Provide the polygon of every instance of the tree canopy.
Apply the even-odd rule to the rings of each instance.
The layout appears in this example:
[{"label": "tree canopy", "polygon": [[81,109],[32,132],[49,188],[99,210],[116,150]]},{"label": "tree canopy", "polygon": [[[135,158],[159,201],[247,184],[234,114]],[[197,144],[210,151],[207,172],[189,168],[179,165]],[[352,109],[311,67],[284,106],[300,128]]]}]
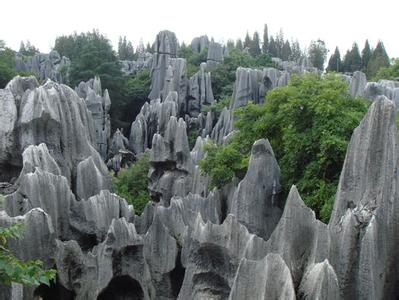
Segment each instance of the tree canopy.
[{"label": "tree canopy", "polygon": [[339,75],[329,74],[322,77],[314,73],[291,78],[288,86],[274,89],[268,93],[265,103],[260,105],[249,104],[237,110],[236,115],[235,126],[237,133],[232,137],[227,145],[217,146],[213,145],[207,146],[208,156],[199,163],[202,171],[211,177],[212,186],[221,187],[232,180],[233,175],[242,178],[246,169],[252,145],[255,141],[261,138],[268,138],[277,157],[282,173],[283,197],[287,194],[292,184],[296,184],[306,204],[314,210],[317,216],[324,221],[328,221],[331,211],[334,198],[348,143],[354,128],[358,125],[367,109],[367,101],[352,97],[348,92],[348,85]]}]

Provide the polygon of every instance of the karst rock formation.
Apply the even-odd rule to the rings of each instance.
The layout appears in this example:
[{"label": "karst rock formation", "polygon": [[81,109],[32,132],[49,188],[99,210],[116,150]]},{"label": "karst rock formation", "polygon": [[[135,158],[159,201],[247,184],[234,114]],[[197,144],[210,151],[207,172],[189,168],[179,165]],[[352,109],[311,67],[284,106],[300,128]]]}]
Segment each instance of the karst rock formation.
[{"label": "karst rock formation", "polygon": [[[261,70],[238,68],[231,102],[217,118],[212,111],[204,112],[201,107],[214,102],[211,83],[212,66],[223,61],[223,47],[204,36],[194,39],[190,46],[197,52],[208,50],[208,59],[192,77],[188,79],[185,59],[176,57],[178,43],[174,32],[164,31],[157,35],[151,60],[151,90],[149,98],[133,122],[127,137],[118,129],[111,138],[109,111],[111,103],[108,92],[102,90],[99,77],[82,83],[74,90],[66,85],[49,79],[40,85],[34,77],[15,77],[0,93],[0,181],[9,183],[0,215],[0,226],[22,222],[26,231],[21,239],[9,241],[8,247],[21,259],[41,259],[45,268],[57,268],[57,280],[50,285],[32,288],[16,284],[0,287],[0,299],[33,299],[36,295],[48,299],[311,299],[394,299],[398,297],[399,263],[396,253],[399,242],[399,194],[398,166],[399,150],[396,118],[397,86],[391,82],[368,83],[360,72],[348,78],[351,94],[364,96],[372,100],[369,110],[353,133],[347,151],[329,225],[317,220],[313,211],[304,204],[296,187],[292,186],[287,199],[280,198],[280,169],[269,141],[265,139],[254,141],[247,172],[241,181],[236,179],[221,189],[209,190],[209,179],[200,172],[199,162],[205,155],[205,146],[209,140],[222,145],[234,132],[233,111],[251,101],[261,103],[270,89],[287,84],[292,72],[306,72],[312,70],[305,62],[301,65],[280,62],[280,69],[268,68]],[[150,167],[148,175],[151,200],[140,215],[122,198],[113,193],[110,176],[104,160],[115,155],[121,151],[131,151],[135,156],[148,151]],[[194,145],[190,150],[188,131],[195,125],[199,132]]]}]

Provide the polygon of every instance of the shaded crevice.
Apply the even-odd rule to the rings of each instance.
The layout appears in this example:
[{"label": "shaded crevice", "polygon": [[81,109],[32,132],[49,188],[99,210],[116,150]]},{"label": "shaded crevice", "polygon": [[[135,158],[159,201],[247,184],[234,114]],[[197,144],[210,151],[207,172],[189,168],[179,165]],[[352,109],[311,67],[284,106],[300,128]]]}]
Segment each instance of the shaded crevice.
[{"label": "shaded crevice", "polygon": [[59,283],[59,281],[57,277],[56,281],[52,281],[50,282],[50,286],[48,286],[44,284],[39,285],[34,291],[33,297],[38,297],[38,299],[47,300],[52,300],[56,299],[61,300],[71,300],[75,299],[75,295],[76,296],[74,292],[67,289]]},{"label": "shaded crevice", "polygon": [[144,299],[144,295],[143,290],[139,282],[127,275],[122,276],[114,277],[110,282],[106,288],[101,292],[97,299],[100,300],[139,300]]}]

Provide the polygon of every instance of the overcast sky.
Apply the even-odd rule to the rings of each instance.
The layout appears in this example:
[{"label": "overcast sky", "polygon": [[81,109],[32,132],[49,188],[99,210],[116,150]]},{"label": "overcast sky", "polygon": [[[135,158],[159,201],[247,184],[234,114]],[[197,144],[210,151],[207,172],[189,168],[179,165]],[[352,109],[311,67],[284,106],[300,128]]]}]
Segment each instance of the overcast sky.
[{"label": "overcast sky", "polygon": [[74,32],[90,31],[94,28],[98,29],[112,41],[113,45],[117,45],[119,35],[125,35],[136,47],[141,38],[146,42],[153,42],[158,31],[167,29],[175,32],[179,41],[190,42],[192,38],[204,34],[214,37],[216,41],[226,41],[230,39],[244,38],[246,31],[253,33],[256,29],[262,37],[264,23],[269,25],[269,33],[274,34],[282,28],[286,37],[298,39],[302,46],[307,46],[312,39],[322,38],[331,52],[338,45],[342,56],[355,40],[362,50],[366,37],[373,47],[381,39],[390,57],[399,57],[399,44],[397,18],[399,3],[395,0],[328,0],[276,0],[272,1],[264,0],[154,0],[130,1],[114,0],[110,1],[98,0],[39,1],[25,0],[1,0],[0,32],[0,39],[5,40],[8,46],[17,50],[21,40],[29,40],[43,52],[49,52],[57,36]]}]

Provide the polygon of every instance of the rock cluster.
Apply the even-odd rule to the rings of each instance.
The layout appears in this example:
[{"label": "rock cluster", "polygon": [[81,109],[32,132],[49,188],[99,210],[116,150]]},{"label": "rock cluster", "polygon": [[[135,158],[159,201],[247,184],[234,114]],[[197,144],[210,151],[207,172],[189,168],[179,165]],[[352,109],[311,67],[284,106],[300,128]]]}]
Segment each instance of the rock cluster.
[{"label": "rock cluster", "polygon": [[137,60],[122,60],[120,61],[121,67],[121,71],[122,71],[124,75],[133,75],[137,73],[139,71],[143,69],[150,69],[152,62],[153,55],[151,53],[147,52],[139,52],[138,55]]},{"label": "rock cluster", "polygon": [[61,57],[59,53],[55,50],[53,50],[48,54],[38,53],[33,56],[26,59],[21,55],[17,54],[15,58],[15,67],[18,72],[28,72],[33,73],[41,81],[48,79],[61,83],[68,83],[68,76],[70,64],[70,60],[66,57]]},{"label": "rock cluster", "polygon": [[366,76],[362,71],[357,71],[351,76],[345,76],[345,78],[349,84],[349,91],[352,96],[356,96],[363,97],[372,101],[376,100],[380,96],[385,96],[395,102],[398,111],[399,109],[399,81],[384,80],[380,80],[377,82],[367,82]]},{"label": "rock cluster", "polygon": [[90,80],[86,82],[80,82],[78,86],[74,89],[81,98],[85,99],[86,105],[88,109],[91,113],[94,121],[95,139],[96,148],[99,153],[104,160],[107,158],[107,154],[110,141],[111,130],[110,115],[111,102],[107,88],[103,91],[102,91],[100,78],[96,76],[95,78]]},{"label": "rock cluster", "polygon": [[[96,122],[90,104],[96,103],[104,109],[104,97],[99,80],[95,79],[78,87],[76,92],[64,85],[48,81],[41,87],[33,77],[15,77],[0,94],[0,181],[11,181],[15,185],[6,196],[0,215],[0,227],[22,221],[27,232],[20,240],[11,240],[8,246],[20,259],[42,259],[46,268],[57,267],[57,281],[49,287],[30,288],[15,284],[10,287],[0,286],[0,297],[7,299],[33,299],[33,295],[45,298],[55,294],[60,299],[330,299],[397,299],[398,263],[396,251],[399,242],[398,151],[395,104],[385,96],[375,94],[368,112],[354,132],[348,147],[330,222],[325,224],[316,219],[314,212],[304,204],[296,187],[292,186],[287,199],[280,199],[280,169],[268,140],[258,140],[253,145],[247,173],[242,180],[236,178],[223,188],[210,190],[209,179],[201,173],[198,164],[206,154],[204,147],[211,140],[222,145],[233,133],[233,111],[251,100],[261,104],[263,95],[271,88],[286,84],[291,72],[269,68],[262,70],[239,68],[230,108],[224,108],[217,121],[213,112],[201,113],[201,105],[211,103],[212,95],[205,66],[187,82],[185,75],[185,61],[174,58],[177,42],[173,33],[163,31],[157,37],[152,75],[154,98],[143,106],[140,113],[132,124],[129,141],[120,130],[116,131],[108,148],[108,157],[132,149],[137,155],[150,148],[149,192],[152,198],[141,215],[136,215],[133,206],[110,191],[110,183],[104,163],[93,145],[97,142],[95,132]],[[367,95],[367,86],[361,73],[356,73],[349,81],[351,94]],[[377,84],[392,100],[396,87],[392,82],[382,81]],[[199,135],[191,152],[187,132],[189,126],[197,128]],[[200,39],[193,44],[201,52]],[[87,101],[90,93],[96,101]]]},{"label": "rock cluster", "polygon": [[191,45],[192,50],[198,53],[202,53],[201,52],[206,50],[209,46],[209,39],[207,35],[202,36],[198,37],[197,37],[192,40]]},{"label": "rock cluster", "polygon": [[110,187],[107,177],[107,170],[100,156],[93,146],[95,139],[92,116],[87,108],[84,100],[78,96],[76,92],[64,85],[49,81],[40,86],[34,77],[21,77],[17,76],[8,84],[6,88],[0,91],[0,120],[1,124],[0,135],[0,172],[2,181],[11,181],[24,166],[22,153],[31,145],[37,145],[45,142],[49,152],[57,164],[61,172],[60,174],[66,178],[69,185],[76,192],[78,197],[92,196],[91,192],[85,190],[89,187],[82,186],[92,178],[96,177],[96,184],[91,186],[92,191],[96,193],[102,189],[109,189]]}]

